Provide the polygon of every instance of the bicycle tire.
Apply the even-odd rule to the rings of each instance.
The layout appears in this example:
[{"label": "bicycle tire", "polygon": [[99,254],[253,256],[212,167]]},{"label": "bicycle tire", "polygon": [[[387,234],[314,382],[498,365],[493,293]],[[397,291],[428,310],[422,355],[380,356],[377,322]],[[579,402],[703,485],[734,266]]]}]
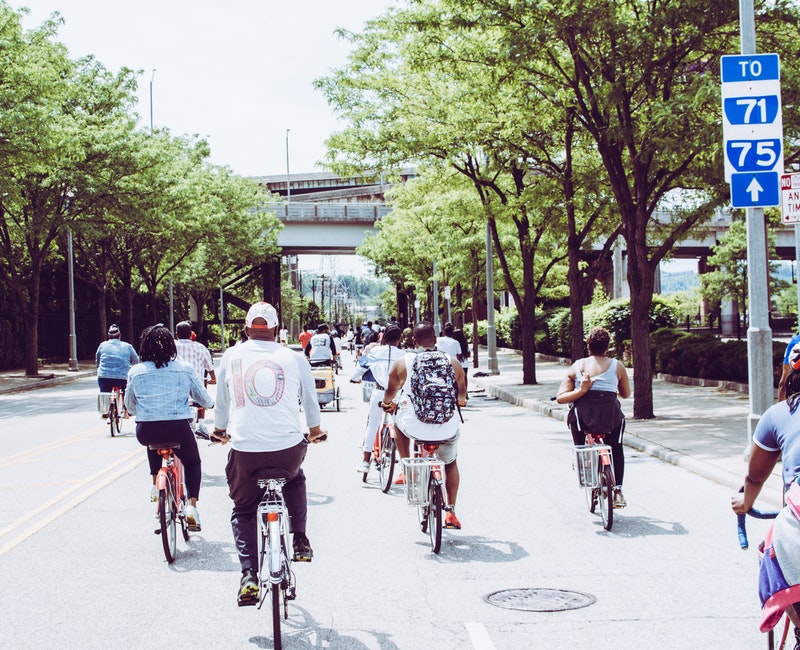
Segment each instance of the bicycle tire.
[{"label": "bicycle tire", "polygon": [[599,478],[600,482],[600,486],[598,492],[598,505],[600,509],[600,513],[603,523],[604,530],[610,531],[613,525],[613,515],[614,511],[613,498],[614,479],[610,467],[606,465],[602,467]]},{"label": "bicycle tire", "polygon": [[588,508],[590,513],[594,513],[596,511],[597,499],[597,488],[585,488],[585,496]]},{"label": "bicycle tire", "polygon": [[379,469],[380,486],[383,493],[387,493],[391,487],[396,454],[396,446],[395,441],[391,436],[390,430],[389,426],[384,426],[381,432],[381,445],[378,470]]},{"label": "bicycle tire", "polygon": [[166,560],[170,564],[174,562],[176,555],[176,510],[174,496],[175,493],[174,478],[168,471],[166,481],[166,488],[159,490],[158,502],[160,529],[162,544]]},{"label": "bicycle tire", "polygon": [[276,650],[282,650],[281,622],[281,588],[280,584],[270,584],[272,607],[273,631],[273,645]]},{"label": "bicycle tire", "polygon": [[120,433],[120,427],[119,422],[120,418],[116,403],[117,402],[112,401],[109,405],[109,409],[107,417],[110,429],[110,433],[111,437],[115,437],[115,433]]},{"label": "bicycle tire", "polygon": [[190,538],[190,533],[186,519],[183,513],[185,513],[185,507],[187,501],[185,495],[182,501],[181,515],[179,518],[181,529],[182,534],[184,541],[188,542]]},{"label": "bicycle tire", "polygon": [[427,512],[427,530],[430,540],[433,554],[438,554],[441,548],[442,532],[442,520],[443,500],[441,484],[432,480],[429,483],[428,499],[429,501]]}]

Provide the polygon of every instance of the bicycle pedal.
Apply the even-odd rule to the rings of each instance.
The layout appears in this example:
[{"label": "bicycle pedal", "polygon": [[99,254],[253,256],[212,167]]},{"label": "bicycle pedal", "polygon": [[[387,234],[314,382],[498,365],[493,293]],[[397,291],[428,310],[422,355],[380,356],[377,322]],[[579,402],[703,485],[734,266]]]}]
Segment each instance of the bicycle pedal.
[{"label": "bicycle pedal", "polygon": [[160,535],[161,533],[161,529],[159,528],[153,531],[155,535]]}]

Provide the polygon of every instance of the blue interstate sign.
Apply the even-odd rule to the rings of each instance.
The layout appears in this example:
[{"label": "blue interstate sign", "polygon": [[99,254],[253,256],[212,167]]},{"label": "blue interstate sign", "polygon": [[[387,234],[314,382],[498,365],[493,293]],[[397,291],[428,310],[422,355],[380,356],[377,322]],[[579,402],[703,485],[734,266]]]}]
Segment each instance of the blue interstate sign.
[{"label": "blue interstate sign", "polygon": [[736,172],[759,171],[768,171],[772,169],[781,157],[782,151],[782,143],[780,139],[765,139],[761,140],[727,140],[725,143],[727,159]]},{"label": "blue interstate sign", "polygon": [[721,71],[723,83],[753,81],[780,80],[778,54],[770,54],[736,55],[726,55],[721,57]]},{"label": "blue interstate sign", "polygon": [[753,173],[732,173],[731,178],[731,203],[734,208],[763,207],[780,206],[779,176],[777,172],[755,172]]},{"label": "blue interstate sign", "polygon": [[772,124],[777,118],[780,104],[777,95],[768,95],[766,96],[742,97],[729,97],[724,99],[723,105],[726,117],[731,124],[738,125]]}]

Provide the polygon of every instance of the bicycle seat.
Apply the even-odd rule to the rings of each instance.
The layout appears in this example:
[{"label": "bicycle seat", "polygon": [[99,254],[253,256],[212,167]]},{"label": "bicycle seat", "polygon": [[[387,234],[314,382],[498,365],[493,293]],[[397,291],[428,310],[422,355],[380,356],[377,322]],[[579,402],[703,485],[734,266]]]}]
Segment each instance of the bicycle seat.
[{"label": "bicycle seat", "polygon": [[289,471],[284,468],[262,468],[255,471],[251,477],[255,480],[282,479],[288,480],[290,477]]},{"label": "bicycle seat", "polygon": [[164,443],[148,444],[148,449],[152,450],[156,450],[179,449],[181,446],[181,444],[177,442],[166,442]]}]

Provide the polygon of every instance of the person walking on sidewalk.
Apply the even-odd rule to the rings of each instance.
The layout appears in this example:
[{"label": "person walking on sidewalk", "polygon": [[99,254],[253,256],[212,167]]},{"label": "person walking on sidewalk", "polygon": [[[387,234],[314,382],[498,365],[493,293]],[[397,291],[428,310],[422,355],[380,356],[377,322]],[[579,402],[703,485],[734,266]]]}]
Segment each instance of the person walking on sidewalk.
[{"label": "person walking on sidewalk", "polygon": [[463,370],[458,360],[436,349],[436,334],[432,324],[428,322],[420,322],[414,329],[413,334],[416,350],[406,354],[392,364],[389,374],[388,383],[381,406],[386,412],[395,413],[396,439],[397,450],[400,458],[410,458],[410,437],[420,442],[433,441],[447,441],[439,445],[437,454],[445,466],[445,489],[447,501],[445,521],[445,528],[460,529],[461,525],[455,513],[456,500],[460,482],[460,475],[457,463],[458,440],[460,436],[458,407],[466,406],[466,389]]},{"label": "person walking on sidewalk", "polygon": [[589,356],[578,360],[572,365],[560,385],[556,398],[558,404],[571,404],[567,420],[575,445],[584,445],[586,433],[605,435],[604,442],[611,447],[615,479],[614,508],[621,508],[627,506],[622,491],[625,463],[622,441],[625,419],[618,397],[628,398],[631,393],[629,378],[623,364],[607,356],[610,339],[609,332],[597,326],[587,336]]},{"label": "person walking on sidewalk", "polygon": [[101,343],[96,351],[97,380],[100,392],[109,393],[115,387],[124,391],[127,384],[128,373],[132,365],[139,363],[139,357],[131,344],[121,341],[121,334],[117,324],[112,324],[107,331],[108,340]]},{"label": "person walking on sidewalk", "polygon": [[[242,572],[237,599],[239,606],[256,605],[258,593],[258,564],[257,509],[264,493],[252,477],[257,470],[264,468],[284,468],[289,477],[283,489],[293,535],[293,561],[311,562],[313,554],[306,532],[307,506],[306,478],[302,468],[308,445],[325,439],[326,433],[320,426],[320,410],[311,368],[302,356],[276,341],[279,324],[276,309],[266,301],[252,304],[246,315],[245,328],[249,340],[226,350],[219,366],[215,426],[211,439],[232,444],[226,467],[226,475],[233,506],[231,517],[232,530]],[[306,438],[300,415],[301,403],[309,433]]]}]

